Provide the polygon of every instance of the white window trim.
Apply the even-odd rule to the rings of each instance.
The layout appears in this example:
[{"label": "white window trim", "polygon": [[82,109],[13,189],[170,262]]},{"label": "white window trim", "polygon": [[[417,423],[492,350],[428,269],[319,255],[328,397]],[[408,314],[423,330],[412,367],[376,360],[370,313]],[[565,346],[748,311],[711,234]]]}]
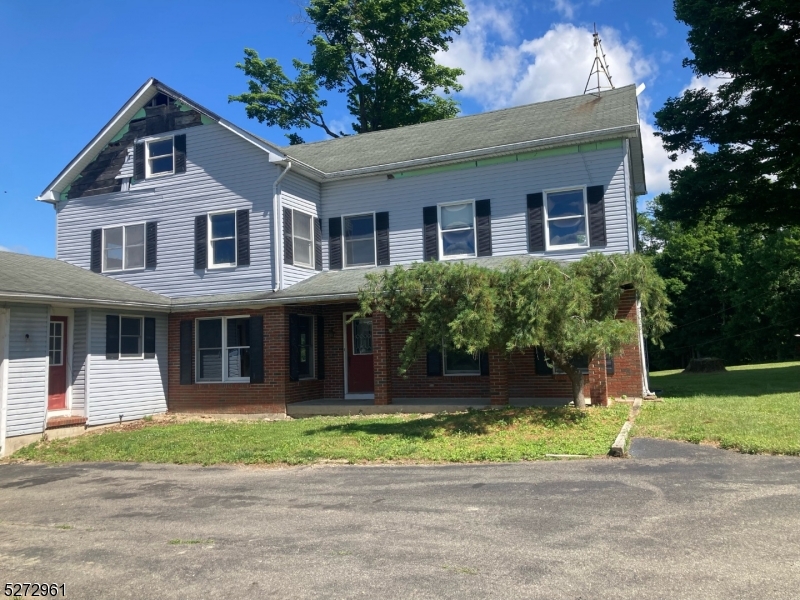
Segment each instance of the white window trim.
[{"label": "white window trim", "polygon": [[[117,273],[127,271],[135,272],[145,270],[147,262],[147,222],[136,222],[132,223],[119,224],[102,227],[101,253],[102,273]],[[143,226],[143,240],[144,264],[140,267],[134,267],[130,268],[127,266],[126,249],[126,228],[138,225]],[[111,229],[122,228],[123,236],[122,241],[123,267],[120,269],[108,269],[106,266],[106,231]]]},{"label": "white window trim", "polygon": [[[144,317],[141,315],[127,315],[119,314],[119,360],[144,360]],[[140,343],[141,355],[122,355],[122,318],[129,319],[139,319],[140,323]]]},{"label": "white window trim", "polygon": [[[172,136],[163,136],[144,140],[145,148],[145,178],[149,179],[172,175],[175,173],[175,144],[174,135]],[[150,144],[165,140],[169,139],[173,139],[172,150],[172,170],[152,174],[151,169]],[[158,155],[158,157],[168,156],[166,155]]]},{"label": "white window trim", "polygon": [[[310,373],[307,375],[301,375],[297,378],[300,380],[311,380],[316,379],[317,371],[316,350],[317,352],[317,332],[315,315],[305,314],[298,314],[296,316],[309,319],[311,324],[311,340],[309,358],[310,358],[311,366]],[[299,362],[299,356],[298,358],[298,364]]]},{"label": "white window trim", "polygon": [[[341,216],[342,244],[342,261],[343,269],[352,269],[369,268],[377,266],[377,242],[375,212],[362,212],[344,215]],[[344,222],[345,218],[361,217],[371,215],[373,220],[373,263],[369,264],[362,264],[349,266],[347,265],[346,238],[345,226]]]},{"label": "white window trim", "polygon": [[[294,266],[304,268],[315,269],[315,247],[314,216],[297,209],[292,209],[292,242],[293,258],[292,262]],[[311,262],[309,264],[297,262],[297,254],[295,251],[295,238],[302,240],[304,239],[296,235],[295,218],[296,213],[309,219],[309,229],[311,237],[309,241],[311,250],[310,255]]]},{"label": "white window trim", "polygon": [[[469,199],[443,203],[437,205],[437,219],[438,245],[439,261],[452,260],[457,260],[467,258],[472,258],[477,257],[477,233],[475,207],[475,199]],[[472,204],[472,229],[474,237],[474,244],[475,248],[472,254],[451,255],[445,256],[443,250],[442,224],[441,209],[444,206],[450,206],[464,204]],[[469,229],[464,227],[463,229],[447,230],[448,231],[461,231]]]},{"label": "white window trim", "polygon": [[[211,270],[216,269],[226,269],[235,268],[238,264],[238,224],[236,214],[236,209],[232,210],[225,210],[215,211],[207,213],[207,254],[208,258],[207,265],[207,269]],[[212,216],[224,214],[234,214],[234,233],[233,238],[234,242],[235,260],[231,263],[226,263],[214,264],[214,253],[212,235]],[[231,239],[229,238],[219,238],[222,239]]]},{"label": "white window trim", "polygon": [[[543,190],[543,205],[545,229],[545,250],[550,251],[576,249],[585,249],[589,248],[589,231],[588,210],[587,185],[581,186],[573,186]],[[551,220],[557,220],[574,219],[574,216],[566,217],[556,217],[550,220],[547,210],[547,194],[571,191],[578,191],[583,190],[584,208],[584,218],[586,226],[586,242],[582,244],[550,245],[550,235],[549,224]]]},{"label": "white window trim", "polygon": [[48,334],[48,366],[51,367],[63,366],[64,365],[66,346],[64,343],[64,327],[65,323],[62,321],[49,320],[49,324],[57,324],[61,327],[60,341],[61,347],[59,351],[61,356],[61,362],[57,363],[50,363],[50,354],[52,351],[50,348],[50,338],[52,337]]},{"label": "white window trim", "polygon": [[[195,339],[195,383],[201,384],[240,383],[250,383],[250,377],[244,377],[232,378],[228,377],[227,333],[227,320],[234,319],[251,318],[251,315],[232,315],[228,316],[223,316],[196,318],[194,335]],[[199,322],[207,320],[221,320],[222,336],[221,342],[222,362],[222,379],[218,381],[201,381],[199,378]],[[240,345],[235,348],[242,348]]]},{"label": "white window trim", "polygon": [[459,371],[447,372],[447,348],[443,343],[442,350],[442,358],[443,376],[481,376],[481,355],[482,354],[478,353],[478,366],[477,371]]}]

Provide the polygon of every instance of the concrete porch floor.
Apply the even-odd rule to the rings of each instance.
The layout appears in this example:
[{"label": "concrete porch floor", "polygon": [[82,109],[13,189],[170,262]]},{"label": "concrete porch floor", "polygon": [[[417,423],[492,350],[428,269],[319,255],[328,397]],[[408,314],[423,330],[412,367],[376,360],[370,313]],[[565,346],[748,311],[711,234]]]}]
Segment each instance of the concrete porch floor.
[{"label": "concrete porch floor", "polygon": [[[459,412],[471,409],[478,409],[501,408],[500,406],[492,406],[488,399],[464,399],[434,398],[432,399],[395,399],[391,405],[375,405],[371,399],[325,399],[304,401],[287,404],[286,411],[289,417],[368,415],[382,414]],[[510,399],[510,406],[521,407],[537,406],[548,407],[566,406],[572,399],[558,398],[533,398]]]}]

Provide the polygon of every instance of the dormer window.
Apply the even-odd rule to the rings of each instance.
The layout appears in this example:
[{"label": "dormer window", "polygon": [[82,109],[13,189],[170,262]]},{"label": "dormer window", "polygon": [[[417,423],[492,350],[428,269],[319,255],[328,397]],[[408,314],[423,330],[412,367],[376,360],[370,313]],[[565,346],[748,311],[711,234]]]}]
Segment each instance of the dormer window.
[{"label": "dormer window", "polygon": [[174,173],[174,141],[173,137],[169,137],[146,141],[146,151],[147,155],[146,159],[147,173],[147,177],[165,175]]}]

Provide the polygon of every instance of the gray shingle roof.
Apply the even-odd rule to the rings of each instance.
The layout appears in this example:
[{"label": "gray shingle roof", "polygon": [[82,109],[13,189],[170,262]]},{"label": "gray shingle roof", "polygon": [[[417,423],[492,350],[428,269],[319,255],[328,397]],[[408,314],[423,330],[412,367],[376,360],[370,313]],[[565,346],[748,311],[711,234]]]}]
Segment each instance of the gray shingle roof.
[{"label": "gray shingle roof", "polygon": [[282,151],[290,157],[327,174],[431,158],[472,151],[625,127],[638,128],[638,111],[635,86],[631,85],[602,93],[600,97],[593,95],[582,95],[462,117],[306,144],[281,147]]},{"label": "gray shingle roof", "polygon": [[56,259],[5,252],[0,252],[0,299],[28,299],[85,301],[91,303],[121,304],[135,306],[147,306],[169,308],[170,302],[168,298],[87,270]]}]

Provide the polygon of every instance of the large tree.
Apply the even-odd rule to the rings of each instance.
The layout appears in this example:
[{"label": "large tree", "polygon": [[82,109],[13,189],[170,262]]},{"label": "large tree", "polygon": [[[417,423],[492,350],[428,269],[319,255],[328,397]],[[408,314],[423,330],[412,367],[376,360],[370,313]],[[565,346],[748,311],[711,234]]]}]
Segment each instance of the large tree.
[{"label": "large tree", "polygon": [[498,269],[463,263],[426,262],[369,275],[366,285],[359,292],[360,315],[365,316],[377,310],[385,313],[393,330],[411,322],[412,327],[401,353],[399,371],[403,375],[426,349],[441,349],[442,345],[474,354],[493,349],[506,357],[515,352],[529,352],[541,347],[549,361],[566,373],[572,384],[573,397],[576,407],[585,407],[583,373],[572,364],[579,358],[592,358],[603,353],[616,354],[639,335],[636,323],[615,317],[625,286],[634,286],[642,303],[644,329],[656,343],[669,326],[663,282],[642,255],[605,255],[594,253],[565,267],[549,260],[511,261]]},{"label": "large tree", "polygon": [[[452,117],[458,114],[458,103],[447,95],[462,88],[456,80],[464,71],[439,65],[435,59],[437,53],[448,49],[448,45],[468,21],[468,14],[462,0],[312,0],[304,10],[315,34],[309,42],[313,49],[310,63],[293,60],[296,78],[292,81],[275,58],[261,59],[254,49],[245,49],[245,61],[236,65],[249,77],[247,92],[229,97],[229,101],[244,102],[248,117],[287,130],[320,127],[331,137],[346,135],[330,127],[323,114],[327,101],[319,97],[320,87],[346,94],[348,110],[355,119],[351,127],[358,133],[386,129]],[[291,143],[302,143],[302,138],[295,132],[288,135]]]},{"label": "large tree", "polygon": [[705,218],[713,218],[721,208],[727,220],[740,224],[761,223],[775,228],[790,224],[800,225],[800,42],[800,3],[795,0],[744,0],[737,2],[721,2],[717,0],[674,0],[676,18],[689,26],[688,43],[694,56],[683,61],[698,76],[706,76],[721,83],[716,91],[705,88],[686,90],[681,97],[669,99],[655,115],[664,147],[673,154],[688,151],[695,153],[692,164],[671,174],[672,192],[663,198],[661,209],[667,219],[695,223]]}]

